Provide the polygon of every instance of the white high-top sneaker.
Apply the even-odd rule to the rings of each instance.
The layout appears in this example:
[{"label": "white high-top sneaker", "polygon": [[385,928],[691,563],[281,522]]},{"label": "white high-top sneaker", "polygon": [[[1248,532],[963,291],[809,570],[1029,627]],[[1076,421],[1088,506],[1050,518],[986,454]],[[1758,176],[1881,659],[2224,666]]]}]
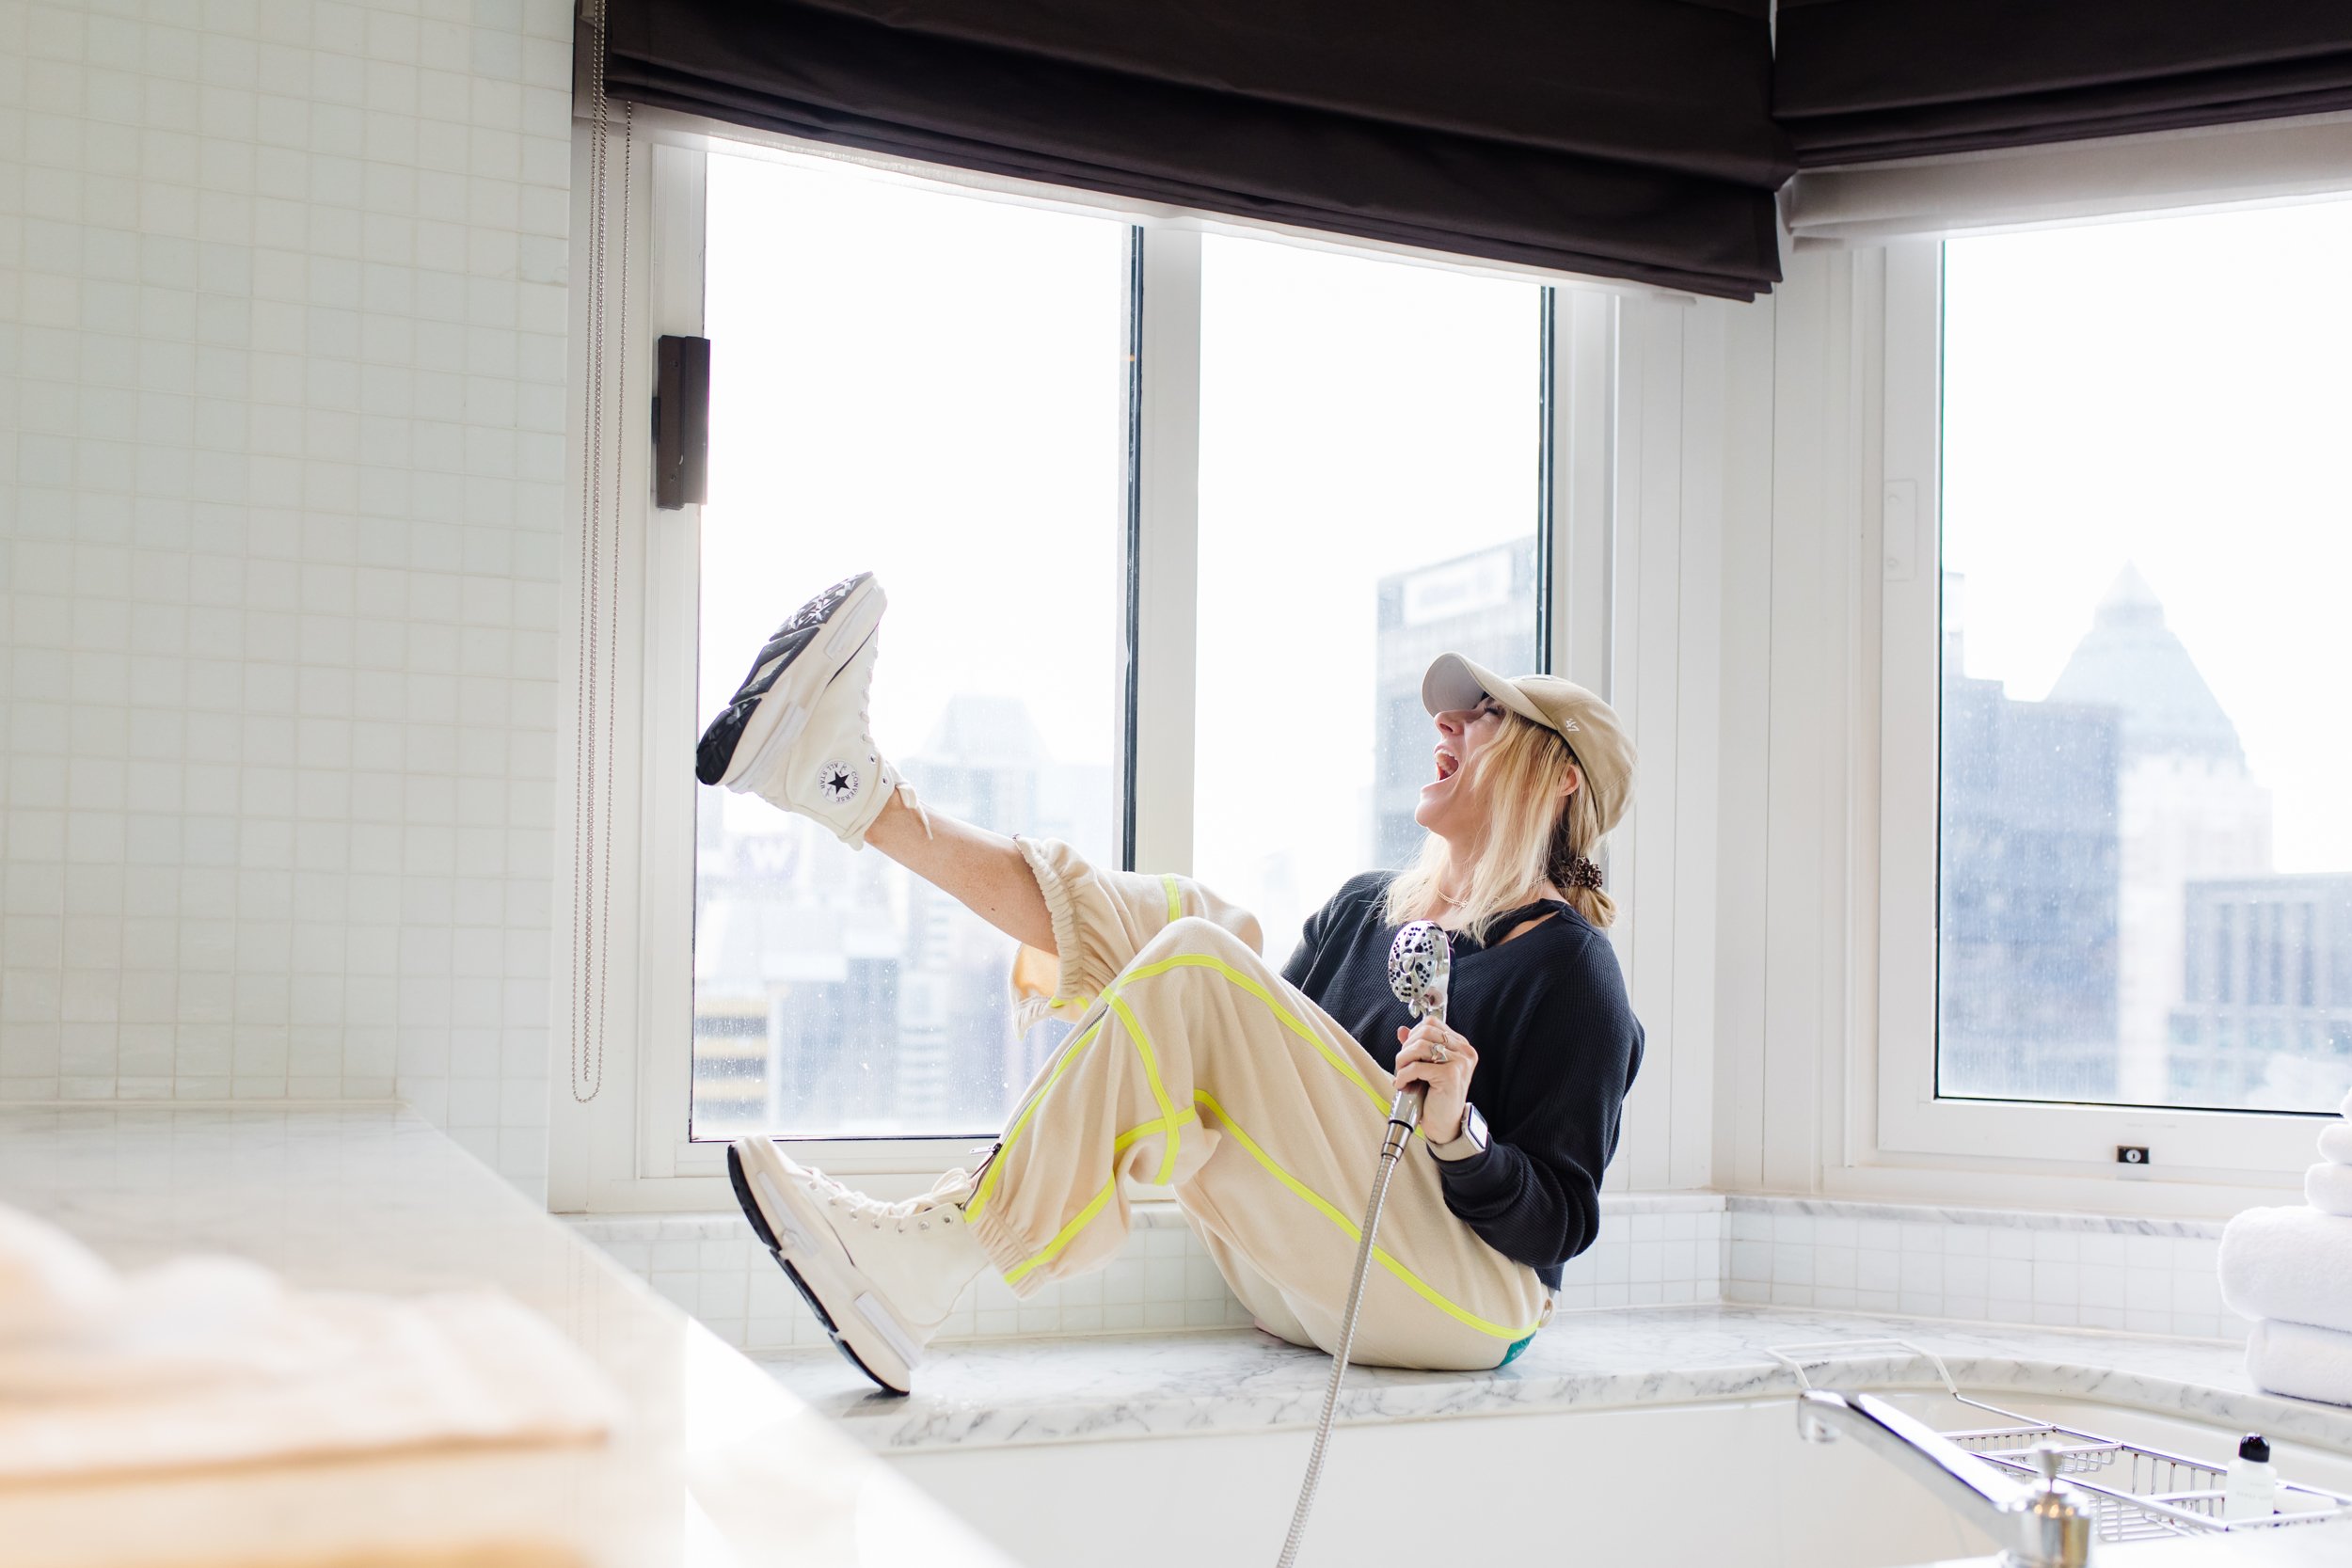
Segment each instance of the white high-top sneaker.
[{"label": "white high-top sneaker", "polygon": [[910,1392],[913,1368],[969,1282],[987,1265],[986,1255],[965,1222],[962,1208],[974,1192],[974,1179],[962,1170],[949,1171],[925,1195],[893,1203],[868,1197],[787,1158],[767,1138],[739,1139],[729,1150],[729,1177],[744,1213],[844,1354],[883,1388],[901,1395]]},{"label": "white high-top sneaker", "polygon": [[871,736],[867,705],[885,595],[872,574],[862,574],[831,587],[794,612],[764,644],[739,691],[706,731],[697,747],[697,777],[704,783],[752,794],[821,822],[852,848],[863,848],[866,832],[893,793],[901,791],[920,814],[913,790],[880,754]]}]

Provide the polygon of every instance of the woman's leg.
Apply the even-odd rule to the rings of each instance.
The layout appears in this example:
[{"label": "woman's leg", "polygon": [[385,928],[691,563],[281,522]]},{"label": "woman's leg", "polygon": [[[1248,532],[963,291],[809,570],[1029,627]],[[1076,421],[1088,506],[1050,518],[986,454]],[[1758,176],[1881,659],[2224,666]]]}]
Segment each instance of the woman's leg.
[{"label": "woman's leg", "polygon": [[[1391,1095],[1390,1077],[1351,1037],[1228,930],[1205,919],[1179,919],[1156,933],[1103,990],[1022,1106],[962,1212],[974,1234],[1017,1293],[1100,1264],[1116,1253],[1128,1225],[1121,1178],[1169,1184],[1238,1291],[1265,1320],[1295,1325],[1325,1349],[1334,1348]],[[1445,1208],[1436,1164],[1417,1137],[1403,1153],[1389,1194],[1351,1359],[1373,1364],[1460,1369],[1493,1367],[1547,1315],[1549,1296],[1532,1271],[1497,1254]]]},{"label": "woman's leg", "polygon": [[[1107,1261],[1128,1228],[1122,1177],[1169,1184],[1235,1291],[1278,1334],[1329,1349],[1338,1345],[1359,1231],[1386,1125],[1391,1079],[1336,1022],[1284,981],[1230,927],[1205,917],[1168,920],[1084,1003],[1070,1039],[1030,1089],[996,1150],[978,1173],[949,1172],[928,1195],[892,1204],[866,1197],[797,1164],[767,1139],[741,1139],[730,1149],[729,1171],[748,1218],[847,1353],[888,1388],[908,1389],[913,1367],[973,1275],[993,1263],[1018,1293]],[[1417,1139],[1405,1149],[1391,1189],[1350,1359],[1369,1364],[1461,1370],[1493,1368],[1549,1314],[1549,1298],[1532,1271],[1491,1250],[1446,1209],[1434,1161]],[[1061,990],[1081,984],[1094,954],[1121,930],[1113,891],[1136,892],[1126,874],[1094,877],[1063,844],[1021,840],[1062,937]],[[1171,878],[1171,896],[1202,896]]]},{"label": "woman's leg", "polygon": [[1043,895],[1016,840],[928,809],[929,826],[895,793],[865,832],[866,844],[959,900],[998,930],[1051,958],[1057,953],[1052,919]]},{"label": "woman's leg", "polygon": [[[1256,922],[1187,880],[1096,872],[1072,852],[1044,857],[1037,847],[916,808],[912,787],[881,754],[871,734],[868,707],[886,595],[871,574],[860,574],[829,588],[793,612],[759,650],[744,681],[698,742],[696,768],[702,782],[754,795],[820,823],[851,847],[870,844],[949,894],[1027,949],[1016,966],[1016,979],[1041,973],[1052,977],[1055,1001],[1067,1005],[1075,997],[1065,982],[1107,979],[1152,931],[1180,913],[1208,914],[1257,942]],[[1087,879],[1107,893],[1116,918],[1102,923],[1085,955],[1073,958],[1068,900],[1057,907],[1052,882]]]},{"label": "woman's leg", "polygon": [[[1099,870],[1059,840],[1026,838],[1008,841],[947,818],[932,818],[928,830],[897,798],[866,825],[866,836],[1024,942],[1012,967],[1016,1020],[1024,1029],[1043,1016],[1078,1018],[1143,949],[1174,924],[1210,929],[1254,959],[1259,932],[1255,918],[1187,878]],[[938,1330],[963,1287],[989,1260],[967,1225],[963,1206],[976,1191],[973,1178],[952,1171],[923,1196],[891,1204],[869,1198],[795,1163],[766,1138],[746,1138],[729,1149],[729,1175],[747,1217],[846,1353],[885,1386],[904,1391],[923,1346]],[[1003,847],[1009,842],[1020,877],[1016,881]]]}]

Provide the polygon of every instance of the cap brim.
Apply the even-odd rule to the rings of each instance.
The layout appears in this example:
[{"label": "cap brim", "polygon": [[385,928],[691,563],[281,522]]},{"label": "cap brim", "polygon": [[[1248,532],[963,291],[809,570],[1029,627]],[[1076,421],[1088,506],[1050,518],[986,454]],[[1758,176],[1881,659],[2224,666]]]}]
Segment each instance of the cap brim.
[{"label": "cap brim", "polygon": [[1456,653],[1440,654],[1425,671],[1422,692],[1425,710],[1431,714],[1473,707],[1484,695],[1490,695],[1509,709],[1540,725],[1553,727],[1552,721],[1510,679],[1500,675]]}]

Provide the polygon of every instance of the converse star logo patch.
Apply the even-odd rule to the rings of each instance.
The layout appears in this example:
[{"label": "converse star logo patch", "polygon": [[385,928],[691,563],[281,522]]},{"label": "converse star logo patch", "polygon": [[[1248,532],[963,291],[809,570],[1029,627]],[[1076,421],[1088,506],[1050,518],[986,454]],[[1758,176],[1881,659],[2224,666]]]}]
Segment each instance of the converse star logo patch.
[{"label": "converse star logo patch", "polygon": [[833,804],[842,804],[853,799],[859,792],[861,781],[857,770],[841,762],[825,763],[820,768],[818,786],[825,799]]}]

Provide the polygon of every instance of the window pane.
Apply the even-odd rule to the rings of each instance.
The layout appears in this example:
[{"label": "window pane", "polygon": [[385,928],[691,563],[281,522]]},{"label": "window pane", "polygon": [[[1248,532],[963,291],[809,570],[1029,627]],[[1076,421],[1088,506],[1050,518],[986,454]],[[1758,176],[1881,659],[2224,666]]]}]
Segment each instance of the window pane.
[{"label": "window pane", "polygon": [[[983,826],[1065,837],[1090,856],[1111,858],[1118,657],[1124,614],[1117,563],[1123,516],[1127,230],[1118,223],[983,201],[838,171],[717,155],[709,159],[706,313],[713,346],[710,501],[702,514],[700,710],[706,720],[728,699],[765,636],[804,597],[853,571],[875,570],[891,596],[871,704],[876,741],[930,803]],[[823,829],[744,795],[698,792],[693,1135],[962,1133],[993,1129],[1061,1025],[1015,1037],[1006,990],[1012,942],[875,851],[850,852]]]},{"label": "window pane", "polygon": [[1195,865],[1204,881],[1257,912],[1274,962],[1290,957],[1302,922],[1352,874],[1407,862],[1423,836],[1411,816],[1419,786],[1434,776],[1432,727],[1419,702],[1420,677],[1434,654],[1452,648],[1507,673],[1534,669],[1540,315],[1537,287],[1214,235],[1204,241]]},{"label": "window pane", "polygon": [[2343,590],[2352,576],[2352,530],[2340,476],[2344,432],[2352,427],[2351,205],[2330,204],[1955,242],[1946,247],[1943,800],[1939,1083],[1943,1094],[2211,1107],[2333,1110],[2352,1074],[2352,729],[2343,723]]}]

